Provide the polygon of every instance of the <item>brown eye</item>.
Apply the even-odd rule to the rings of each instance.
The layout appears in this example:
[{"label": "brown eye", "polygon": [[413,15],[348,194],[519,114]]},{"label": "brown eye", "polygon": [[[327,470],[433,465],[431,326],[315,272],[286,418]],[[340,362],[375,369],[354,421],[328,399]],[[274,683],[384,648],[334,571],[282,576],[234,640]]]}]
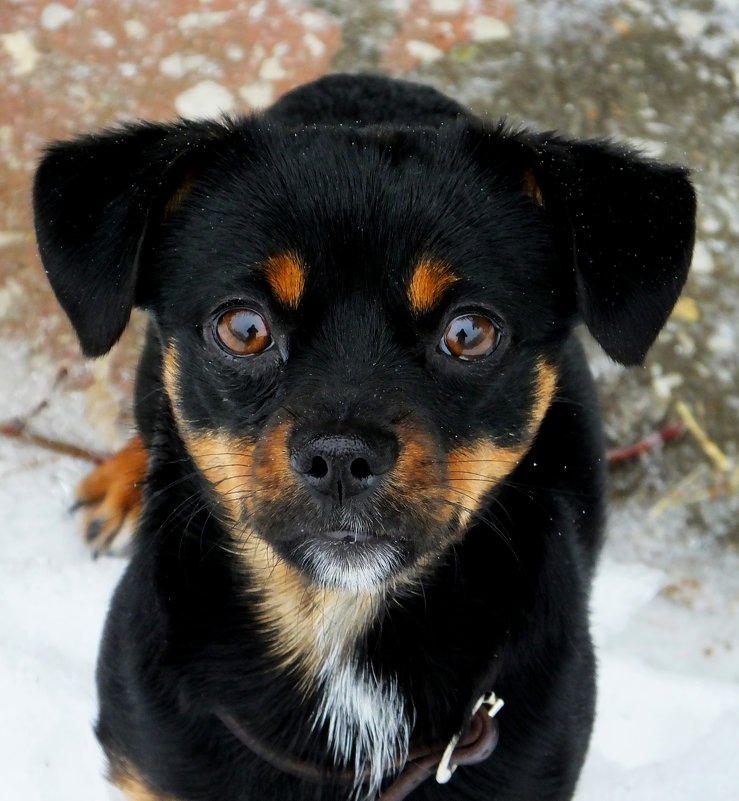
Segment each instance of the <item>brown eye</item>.
[{"label": "brown eye", "polygon": [[269,327],[264,317],[255,311],[248,309],[240,308],[226,311],[216,318],[214,325],[216,339],[223,349],[233,355],[240,356],[258,355],[272,346],[273,341]]},{"label": "brown eye", "polygon": [[494,351],[500,340],[500,332],[492,320],[484,316],[475,314],[469,314],[455,317],[448,325],[440,342],[440,349],[448,355],[462,360],[473,361],[487,357]]}]

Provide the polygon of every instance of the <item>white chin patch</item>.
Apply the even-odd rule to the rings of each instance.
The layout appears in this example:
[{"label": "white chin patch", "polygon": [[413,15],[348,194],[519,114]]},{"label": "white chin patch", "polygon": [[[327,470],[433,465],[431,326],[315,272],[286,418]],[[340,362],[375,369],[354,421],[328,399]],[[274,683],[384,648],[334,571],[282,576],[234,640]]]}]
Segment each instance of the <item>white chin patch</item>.
[{"label": "white chin patch", "polygon": [[401,555],[396,547],[386,542],[334,542],[319,540],[312,540],[300,547],[300,559],[303,567],[322,587],[356,591],[370,591],[378,588],[402,567]]}]

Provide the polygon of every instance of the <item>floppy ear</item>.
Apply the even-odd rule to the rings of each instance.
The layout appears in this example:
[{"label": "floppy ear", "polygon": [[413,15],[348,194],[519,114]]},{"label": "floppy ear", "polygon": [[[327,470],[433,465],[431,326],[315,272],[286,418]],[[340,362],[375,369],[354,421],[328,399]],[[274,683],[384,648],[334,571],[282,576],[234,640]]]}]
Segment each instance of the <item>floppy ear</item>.
[{"label": "floppy ear", "polygon": [[624,365],[640,364],[672,310],[686,280],[694,243],[696,199],[686,169],[646,159],[625,147],[602,141],[573,141],[547,135],[526,137],[535,154],[532,190],[557,229],[574,267],[579,312],[592,334],[610,356]]},{"label": "floppy ear", "polygon": [[137,298],[137,282],[142,251],[147,235],[163,218],[167,204],[192,167],[192,157],[226,128],[216,123],[180,123],[169,125],[135,124],[54,144],[46,152],[36,173],[33,196],[36,233],[43,265],[56,296],[76,330],[82,349],[87,356],[98,356],[108,352],[123,332]]}]

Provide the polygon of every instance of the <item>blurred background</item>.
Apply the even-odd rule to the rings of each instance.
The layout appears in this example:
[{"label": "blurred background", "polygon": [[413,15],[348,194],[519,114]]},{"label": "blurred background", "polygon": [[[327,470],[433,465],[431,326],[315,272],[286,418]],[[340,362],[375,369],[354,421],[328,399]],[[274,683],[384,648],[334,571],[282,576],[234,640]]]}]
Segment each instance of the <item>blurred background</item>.
[{"label": "blurred background", "polygon": [[44,436],[103,453],[121,445],[130,432],[130,397],[142,320],[136,316],[120,344],[106,358],[86,363],[46,283],[35,248],[29,200],[33,169],[45,142],[130,119],[216,116],[264,107],[298,84],[331,71],[372,71],[429,82],[491,120],[500,117],[581,137],[613,136],[655,157],[690,166],[699,195],[698,241],[687,289],[643,368],[624,371],[587,342],[602,397],[608,442],[613,451],[609,539],[593,603],[601,665],[599,721],[578,799],[711,799],[733,801],[739,796],[735,748],[739,738],[739,315],[739,148],[739,2],[735,0],[355,0],[159,0],[2,1],[0,8],[0,707],[6,711],[0,733],[0,767],[10,798],[83,800],[108,797],[89,723],[95,714],[93,667],[103,614],[124,560],[110,558],[91,563],[67,509],[74,485],[90,464],[38,445]]}]

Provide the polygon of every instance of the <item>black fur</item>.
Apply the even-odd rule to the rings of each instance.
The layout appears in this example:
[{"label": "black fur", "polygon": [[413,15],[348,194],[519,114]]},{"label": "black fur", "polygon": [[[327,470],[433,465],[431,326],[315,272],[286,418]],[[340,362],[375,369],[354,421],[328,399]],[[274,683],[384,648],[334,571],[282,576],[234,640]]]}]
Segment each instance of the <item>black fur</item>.
[{"label": "black fur", "polygon": [[[436,552],[438,541],[422,530],[404,538],[404,559],[434,552],[433,568],[387,605],[357,645],[360,660],[381,677],[395,676],[404,701],[415,710],[414,743],[449,739],[495,670],[495,691],[505,699],[499,748],[484,765],[459,770],[448,786],[426,782],[411,798],[564,801],[571,797],[586,751],[593,716],[594,666],[588,627],[588,595],[603,525],[604,457],[595,395],[573,327],[582,319],[610,356],[627,365],[640,362],[672,308],[685,280],[693,242],[694,197],[684,169],[657,164],[613,143],[577,141],[485,124],[430,88],[378,78],[334,76],[291,92],[263,115],[217,124],[134,125],[51,147],[39,170],[34,192],[38,238],[48,276],[88,355],[103,354],[116,342],[135,303],[150,311],[152,320],[137,385],[136,418],[151,455],[145,506],[134,555],[113,599],[99,664],[100,738],[113,763],[129,765],[149,786],[184,801],[346,799],[346,786],[314,786],[277,772],[243,747],[212,714],[225,708],[277,750],[328,765],[326,732],[309,727],[320,696],[298,692],[299,672],[279,666],[249,587],[254,578],[237,557],[238,533],[223,526],[218,499],[191,460],[178,425],[197,435],[218,430],[253,442],[287,411],[296,428],[313,432],[338,423],[390,430],[409,418],[445,453],[489,439],[512,448],[526,441],[541,361],[557,369],[557,393],[523,461],[485,497],[466,533]],[[208,323],[220,304],[235,298],[266,308],[284,347],[244,363],[215,356]],[[480,309],[499,320],[505,336],[492,357],[458,364],[437,351],[439,338],[455,309]],[[296,251],[310,268],[304,296],[295,312],[276,307],[256,269],[266,257]],[[448,264],[461,276],[437,310],[420,316],[410,313],[405,290],[416,262],[428,254]],[[255,522],[285,560],[293,560],[295,506],[273,507]],[[162,347],[175,347],[180,368],[179,424],[162,384]],[[321,526],[323,512],[300,500],[302,526]],[[384,521],[416,532],[403,509]],[[526,193],[525,175],[533,175],[542,201]],[[174,207],[170,198],[185,179],[189,189]]]}]

